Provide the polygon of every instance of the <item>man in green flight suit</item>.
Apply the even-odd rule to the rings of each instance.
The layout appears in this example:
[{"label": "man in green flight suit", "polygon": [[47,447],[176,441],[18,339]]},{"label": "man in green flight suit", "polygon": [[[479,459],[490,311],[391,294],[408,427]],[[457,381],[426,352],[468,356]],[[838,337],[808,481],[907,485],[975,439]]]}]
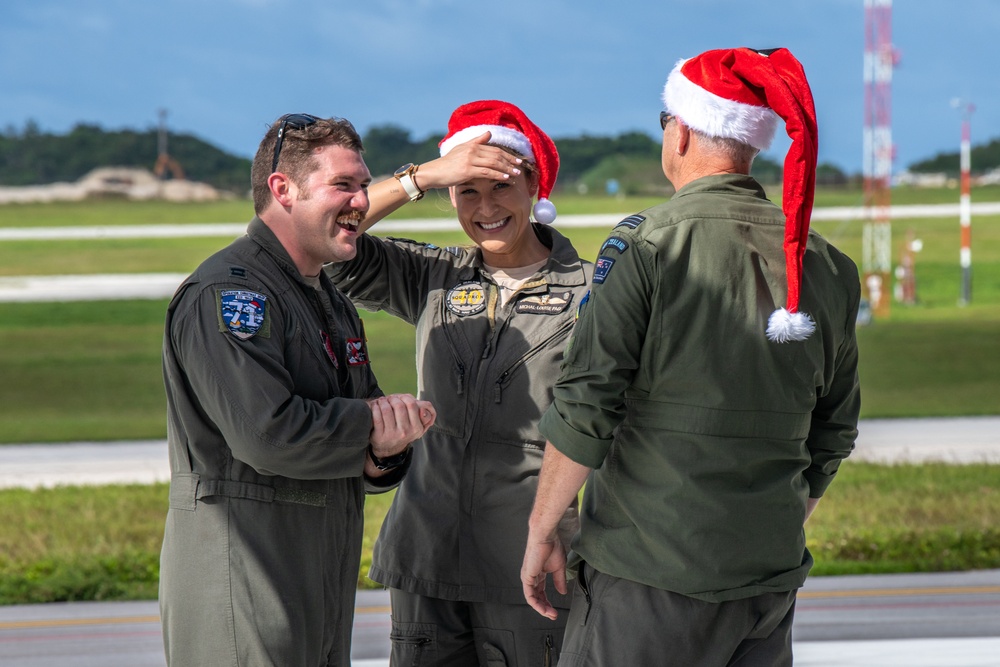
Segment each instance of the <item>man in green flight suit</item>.
[{"label": "man in green flight suit", "polygon": [[179,288],[168,308],[163,358],[168,405],[168,441],[172,475],[161,561],[160,604],[167,663],[173,666],[215,667],[348,665],[362,537],[364,493],[390,490],[400,481],[410,460],[409,444],[422,436],[435,420],[434,406],[407,395],[384,396],[371,369],[363,326],[353,305],[322,273],[324,263],[354,258],[359,225],[369,207],[367,188],[372,178],[361,156],[361,139],[349,121],[290,113],[272,124],[258,148],[251,172],[255,213],[246,234],[205,261]]},{"label": "man in green flight suit", "polygon": [[[567,558],[553,532],[558,518],[586,480],[580,531],[573,541],[567,565],[578,576],[559,667],[590,665],[791,666],[791,628],[796,594],[812,564],[802,526],[854,445],[860,403],[855,326],[861,290],[855,263],[809,229],[818,152],[813,99],[802,66],[787,50],[757,51],[743,48],[710,51],[676,64],[664,88],[662,168],[677,193],[667,202],[620,221],[599,252],[591,293],[570,342],[552,403],[539,426],[547,441],[521,575],[526,599],[544,616],[556,613],[544,594],[548,572],[560,591],[565,587]],[[749,172],[754,156],[769,145],[780,118],[793,141],[785,163],[782,209],[772,204]]]}]

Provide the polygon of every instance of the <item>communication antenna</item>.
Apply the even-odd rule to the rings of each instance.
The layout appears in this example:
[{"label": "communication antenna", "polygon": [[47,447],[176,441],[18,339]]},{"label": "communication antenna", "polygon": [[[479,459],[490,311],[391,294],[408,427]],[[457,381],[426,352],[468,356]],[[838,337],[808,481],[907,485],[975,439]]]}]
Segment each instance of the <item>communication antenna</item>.
[{"label": "communication antenna", "polygon": [[160,180],[165,180],[168,170],[172,174],[175,179],[184,180],[185,176],[184,172],[179,163],[169,155],[168,148],[168,132],[166,124],[167,109],[158,109],[159,122],[158,131],[158,156],[154,168],[154,173]]},{"label": "communication antenna", "polygon": [[864,66],[865,116],[863,143],[863,165],[865,222],[863,230],[863,248],[862,267],[864,275],[863,290],[874,316],[888,317],[892,291],[889,286],[891,262],[890,184],[894,154],[891,132],[891,90],[892,70],[897,61],[891,38],[892,0],[865,0],[865,43]]}]

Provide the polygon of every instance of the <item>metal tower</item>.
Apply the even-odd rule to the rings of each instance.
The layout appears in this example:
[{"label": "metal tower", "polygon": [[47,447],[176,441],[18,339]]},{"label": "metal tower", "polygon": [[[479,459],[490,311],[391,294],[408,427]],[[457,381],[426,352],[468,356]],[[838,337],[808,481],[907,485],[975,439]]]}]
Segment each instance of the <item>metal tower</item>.
[{"label": "metal tower", "polygon": [[863,143],[864,206],[866,211],[866,220],[863,231],[863,247],[862,268],[864,275],[863,291],[874,315],[886,317],[889,313],[892,291],[890,283],[891,257],[890,186],[894,153],[891,132],[891,90],[892,70],[897,61],[891,40],[891,0],[865,0],[865,40],[864,69],[865,117]]}]

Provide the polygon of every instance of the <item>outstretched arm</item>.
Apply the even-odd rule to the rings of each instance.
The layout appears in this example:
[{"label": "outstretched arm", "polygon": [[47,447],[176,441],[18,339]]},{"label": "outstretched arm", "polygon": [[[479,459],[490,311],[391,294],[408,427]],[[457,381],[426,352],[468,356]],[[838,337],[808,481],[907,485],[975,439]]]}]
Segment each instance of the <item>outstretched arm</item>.
[{"label": "outstretched arm", "polygon": [[[488,144],[490,133],[486,132],[478,137],[456,147],[444,156],[419,165],[417,172],[412,178],[421,191],[449,187],[476,178],[486,178],[494,180],[505,180],[520,174],[521,159],[500,148]],[[369,186],[368,194],[370,207],[360,230],[365,231],[382,219],[411,201],[397,178],[389,178]]]},{"label": "outstretched arm", "polygon": [[589,467],[577,463],[556,449],[551,443],[547,441],[533,509],[529,521],[529,529],[526,549],[521,571],[521,579],[525,598],[529,605],[542,615],[552,619],[557,618],[557,612],[548,600],[545,590],[547,575],[551,572],[556,590],[563,594],[567,592],[565,568],[566,555],[557,534],[557,526],[565,512],[579,492],[591,471]]}]

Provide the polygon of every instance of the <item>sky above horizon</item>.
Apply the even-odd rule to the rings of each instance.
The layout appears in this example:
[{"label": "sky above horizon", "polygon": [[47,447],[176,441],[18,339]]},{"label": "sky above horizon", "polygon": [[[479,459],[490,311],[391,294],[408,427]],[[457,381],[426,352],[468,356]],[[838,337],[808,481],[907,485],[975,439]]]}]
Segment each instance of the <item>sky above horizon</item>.
[{"label": "sky above horizon", "polygon": [[[742,46],[758,48],[787,47],[802,62],[814,93],[819,127],[819,158],[854,174],[862,169],[864,0],[718,0],[647,2],[592,0],[509,0],[501,5],[460,0],[371,0],[349,3],[325,0],[5,0],[0,32],[0,130],[21,130],[29,120],[45,132],[64,133],[80,122],[111,130],[156,128],[162,108],[170,131],[191,134],[234,154],[250,158],[269,123],[287,111],[349,118],[363,134],[372,126],[394,124],[409,130],[414,141],[443,131],[454,107],[479,98],[503,99],[518,105],[552,137],[608,136],[639,129],[659,140],[658,115],[665,78],[676,61],[709,49]],[[1000,35],[1000,2],[989,0],[934,1],[898,0],[893,7],[892,38],[899,60],[892,79],[893,173],[917,161],[959,149],[963,107],[975,105],[970,121],[973,146],[1000,137],[1000,88],[987,60]],[[789,143],[781,129],[767,157],[781,161]]]}]

